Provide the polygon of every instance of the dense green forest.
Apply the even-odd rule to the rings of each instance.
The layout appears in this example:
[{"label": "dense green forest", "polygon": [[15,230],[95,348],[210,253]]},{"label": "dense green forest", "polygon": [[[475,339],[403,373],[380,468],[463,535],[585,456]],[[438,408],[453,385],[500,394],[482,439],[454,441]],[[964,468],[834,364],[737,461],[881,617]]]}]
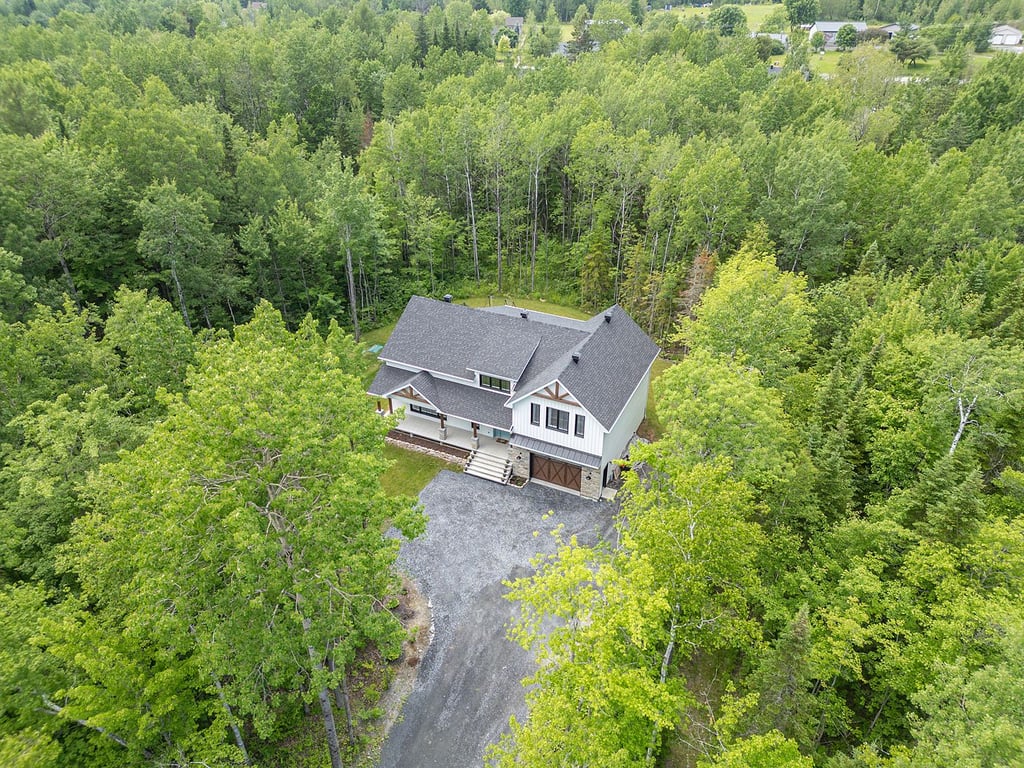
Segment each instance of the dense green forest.
[{"label": "dense green forest", "polygon": [[[829,79],[807,77],[808,46],[798,38],[778,73],[770,72],[757,41],[627,3],[512,5],[528,17],[523,41],[498,34],[504,14],[456,0],[443,6],[286,1],[264,4],[21,0],[0,5],[0,765],[276,765],[304,759],[295,741],[315,718],[336,761],[356,753],[362,715],[349,684],[369,656],[393,656],[402,632],[390,610],[396,542],[381,535],[388,522],[415,536],[423,522],[410,501],[380,491],[383,429],[364,399],[360,331],[392,320],[411,294],[534,295],[596,309],[618,301],[679,361],[659,378],[654,399],[662,438],[641,450],[625,484],[617,545],[590,550],[570,541],[510,591],[524,612],[512,635],[545,660],[529,696],[531,713],[491,754],[500,766],[1010,766],[1024,761],[1024,244],[1024,56],[972,57],[973,31],[959,22],[1021,19],[1013,4],[879,4],[856,15],[944,23],[941,60],[925,77],[907,79],[888,48],[860,44]],[[575,19],[567,56],[552,55],[567,20]]]}]

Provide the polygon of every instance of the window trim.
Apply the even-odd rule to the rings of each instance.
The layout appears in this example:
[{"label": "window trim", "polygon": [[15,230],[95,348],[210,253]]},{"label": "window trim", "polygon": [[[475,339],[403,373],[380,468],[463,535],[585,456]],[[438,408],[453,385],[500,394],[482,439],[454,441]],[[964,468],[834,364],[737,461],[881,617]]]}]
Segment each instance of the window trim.
[{"label": "window trim", "polygon": [[479,376],[479,387],[508,394],[511,392],[511,381],[506,379],[481,373]]},{"label": "window trim", "polygon": [[581,414],[575,414],[574,436],[580,438],[584,437],[585,431],[585,415]]},{"label": "window trim", "polygon": [[541,424],[541,405],[538,403],[531,403],[530,406],[531,409],[530,414],[530,421],[531,425],[538,426]]},{"label": "window trim", "polygon": [[[547,409],[545,424],[547,429],[564,434],[569,434],[569,412],[567,411],[548,406]],[[554,426],[552,423],[552,417],[554,414]],[[564,429],[562,426],[563,416],[564,418]]]}]

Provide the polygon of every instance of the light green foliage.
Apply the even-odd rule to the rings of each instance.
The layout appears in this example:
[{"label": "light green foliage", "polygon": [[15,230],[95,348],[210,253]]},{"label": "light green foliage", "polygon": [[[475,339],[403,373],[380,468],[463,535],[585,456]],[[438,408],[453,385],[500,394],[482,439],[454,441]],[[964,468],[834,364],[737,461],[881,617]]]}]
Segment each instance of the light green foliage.
[{"label": "light green foliage", "polygon": [[115,459],[119,450],[133,448],[142,438],[145,430],[131,418],[124,415],[125,403],[112,399],[103,386],[86,394],[83,402],[77,403],[66,393],[51,401],[36,401],[9,424],[21,437],[20,444],[5,451],[0,473],[0,563],[5,571],[40,583],[55,585],[59,580],[55,565],[55,549],[67,539],[72,521],[86,511],[80,485],[90,472]]},{"label": "light green foliage", "polygon": [[[536,560],[537,574],[511,583],[509,598],[519,603],[521,612],[509,635],[526,648],[536,648],[540,670],[529,682],[538,685],[527,694],[530,713],[527,722],[512,721],[511,732],[491,753],[493,766],[524,766],[596,764],[614,766],[650,764],[662,731],[673,726],[675,713],[693,700],[678,672],[675,655],[685,648],[708,650],[744,646],[752,638],[746,594],[757,587],[750,565],[762,543],[760,528],[749,519],[753,511],[748,487],[728,477],[727,465],[683,463],[669,452],[653,448],[635,457],[650,464],[653,482],[648,486],[634,476],[626,482],[620,524],[622,545],[616,550],[586,548],[558,537],[559,549],[554,555]],[[547,630],[550,617],[560,620],[557,629]]]},{"label": "light green foliage", "polygon": [[676,339],[691,349],[703,350],[726,357],[741,365],[749,365],[759,370],[768,384],[777,384],[795,371],[798,365],[811,352],[811,331],[814,312],[807,296],[806,280],[801,276],[779,270],[775,264],[772,244],[766,240],[763,229],[757,229],[745,242],[738,252],[716,270],[716,284],[704,293],[695,311],[696,319],[683,318]]},{"label": "light green foliage", "polygon": [[47,660],[42,651],[31,643],[39,617],[43,613],[47,595],[43,589],[33,586],[1,586],[0,591],[0,695],[4,703],[4,711],[0,721],[0,757],[5,765],[28,768],[57,766],[60,748],[53,738],[57,724],[52,717],[44,713],[43,693],[63,683],[63,679],[55,675],[52,660]]},{"label": "light green foliage", "polygon": [[386,247],[375,200],[362,187],[362,183],[354,174],[351,164],[331,166],[327,170],[316,205],[318,220],[318,233],[333,262],[333,274],[346,281],[350,317],[355,338],[358,342],[360,333],[359,306],[356,296],[356,280],[362,286],[371,280],[377,285],[385,275],[382,268],[383,252]]},{"label": "light green foliage", "polygon": [[1024,752],[1024,730],[1019,703],[1024,695],[1021,684],[1024,667],[1024,643],[1019,623],[1011,623],[998,643],[1004,651],[1001,660],[975,670],[963,663],[941,664],[937,670],[935,682],[921,690],[914,700],[926,715],[916,723],[915,732],[918,742],[913,754],[913,764],[928,768],[953,765],[971,768],[986,766],[1009,766],[1015,764]]},{"label": "light green foliage", "polygon": [[[82,680],[66,693],[75,713],[96,725],[116,715],[123,738],[155,751],[165,727],[175,748],[193,754],[225,739],[225,709],[209,692],[211,681],[219,682],[235,716],[265,738],[277,733],[284,708],[339,684],[356,652],[368,642],[390,655],[401,638],[401,628],[381,602],[393,585],[392,564],[399,544],[383,535],[389,523],[414,536],[424,523],[408,499],[386,497],[377,479],[387,466],[380,452],[387,424],[368,409],[359,373],[365,363],[356,346],[335,326],[324,339],[309,320],[293,335],[265,304],[249,324],[237,328],[234,337],[200,349],[186,395],[170,399],[167,417],[144,444],[91,479],[90,496],[98,511],[78,522],[67,558],[98,613],[69,618],[62,630],[62,658],[77,665],[82,645],[94,642],[135,658],[121,689],[104,665],[117,664],[117,656],[100,656],[81,670]],[[151,707],[165,715],[160,727],[145,727]],[[332,656],[337,672],[326,671],[319,659]],[[145,670],[150,663],[160,670],[153,678]]]},{"label": "light green foliage", "polygon": [[814,765],[811,758],[800,754],[796,744],[775,731],[765,734],[761,734],[739,739],[727,746],[722,754],[709,761],[698,762],[698,768],[746,768],[753,766],[760,768],[810,768]]},{"label": "light green foliage", "polygon": [[[526,648],[537,646],[540,671],[528,681],[539,685],[527,695],[530,714],[525,724],[513,720],[510,733],[491,754],[492,766],[525,766],[595,764],[624,767],[641,761],[650,741],[653,728],[668,728],[679,705],[679,688],[659,682],[657,661],[664,638],[664,625],[670,610],[665,590],[659,587],[650,565],[638,559],[625,557],[614,566],[608,555],[578,545],[574,539],[561,543],[558,552],[545,562],[537,561],[538,574],[512,583],[509,598],[521,603],[523,614],[510,635]],[[555,616],[565,622],[562,628],[545,634],[540,625],[545,616]]]},{"label": "light green foliage", "polygon": [[28,323],[0,324],[0,389],[3,393],[0,403],[0,434],[9,435],[8,423],[36,400],[49,401],[64,393],[77,403],[93,388],[109,381],[117,363],[109,351],[97,343],[91,314],[80,312],[68,301],[60,312],[41,307]]},{"label": "light green foliage", "polygon": [[799,514],[800,502],[811,474],[806,454],[783,409],[781,398],[775,390],[762,385],[758,371],[698,348],[663,374],[654,385],[658,416],[665,429],[664,443],[686,460],[694,462],[717,458],[730,459],[735,475],[762,493],[768,508],[765,514],[774,525],[781,522],[780,514]]},{"label": "light green foliage", "polygon": [[104,325],[103,346],[115,352],[121,363],[121,377],[120,386],[127,394],[136,410],[147,411],[157,408],[159,391],[182,392],[187,369],[194,361],[196,341],[169,303],[148,297],[144,293],[123,288],[117,292],[111,312]]},{"label": "light green foliage", "polygon": [[23,261],[21,257],[0,247],[0,321],[12,321],[22,314],[27,306],[35,296],[35,290],[27,284],[21,271]]}]

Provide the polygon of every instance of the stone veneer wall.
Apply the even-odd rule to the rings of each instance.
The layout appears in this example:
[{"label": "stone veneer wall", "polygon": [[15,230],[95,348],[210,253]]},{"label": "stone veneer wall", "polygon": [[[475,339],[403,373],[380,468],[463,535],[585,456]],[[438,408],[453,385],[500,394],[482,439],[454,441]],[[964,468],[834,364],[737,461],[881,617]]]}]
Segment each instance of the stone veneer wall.
[{"label": "stone veneer wall", "polygon": [[[602,474],[600,470],[583,467],[581,481],[581,495],[585,498],[596,500],[600,498],[602,491]],[[587,479],[589,474],[590,480]]]},{"label": "stone veneer wall", "polygon": [[508,456],[512,466],[512,472],[513,476],[529,479],[530,475],[531,454],[527,451],[518,448],[508,447]]},{"label": "stone veneer wall", "polygon": [[[581,497],[598,500],[603,490],[601,482],[602,474],[599,470],[583,467],[581,481]],[[512,476],[530,479],[531,453],[522,449],[509,447],[508,452],[508,457],[512,465]],[[586,479],[590,474],[590,480]]]}]

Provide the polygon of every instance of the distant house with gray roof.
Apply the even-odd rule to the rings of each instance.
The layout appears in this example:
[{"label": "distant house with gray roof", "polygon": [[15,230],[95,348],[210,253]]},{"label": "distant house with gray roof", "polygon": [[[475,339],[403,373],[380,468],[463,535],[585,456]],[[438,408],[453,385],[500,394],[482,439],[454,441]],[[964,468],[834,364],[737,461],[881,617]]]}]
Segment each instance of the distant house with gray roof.
[{"label": "distant house with gray roof", "polygon": [[619,305],[583,321],[511,307],[472,308],[446,301],[412,297],[379,357],[383,363],[369,389],[383,414],[405,408],[402,430],[470,450],[467,472],[505,483],[511,475],[544,483],[591,498],[599,498],[644,417],[651,369],[659,349]]},{"label": "distant house with gray roof", "polygon": [[824,38],[826,49],[834,49],[836,46],[836,37],[840,29],[845,26],[849,25],[854,27],[858,34],[865,32],[868,29],[866,23],[861,21],[817,21],[808,29],[808,38],[812,37],[817,32],[821,32]]},{"label": "distant house with gray roof", "polygon": [[1024,51],[1024,34],[1018,29],[1006,24],[1001,24],[993,28],[990,37],[990,46],[996,50],[1010,51],[1019,53]]}]

